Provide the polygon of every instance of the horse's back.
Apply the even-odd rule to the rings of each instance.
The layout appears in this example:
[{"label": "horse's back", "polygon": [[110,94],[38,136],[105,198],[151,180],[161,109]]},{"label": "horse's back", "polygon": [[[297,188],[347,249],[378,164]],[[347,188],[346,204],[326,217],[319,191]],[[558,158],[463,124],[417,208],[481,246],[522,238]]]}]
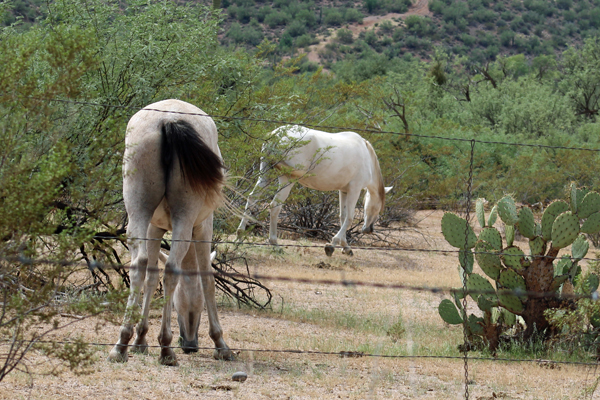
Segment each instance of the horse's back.
[{"label": "horse's back", "polygon": [[[211,197],[198,197],[190,183],[190,177],[185,178],[181,168],[175,167],[183,154],[175,154],[169,167],[165,166],[164,139],[164,127],[170,123],[176,124],[183,121],[191,126],[207,149],[220,160],[220,153],[217,142],[217,130],[213,120],[199,108],[183,101],[170,99],[154,103],[137,112],[130,120],[127,127],[126,146],[123,169],[124,178],[123,191],[126,208],[130,209],[141,207],[154,207],[153,225],[172,231],[172,208],[181,209],[182,205],[174,203],[191,203],[195,200],[206,200],[206,203],[217,203],[220,196],[220,181],[217,189],[211,191]],[[204,208],[196,215],[196,226],[214,210],[213,204]],[[193,153],[187,157],[201,156]],[[219,179],[223,180],[221,172]]]},{"label": "horse's back", "polygon": [[294,178],[298,178],[301,184],[310,188],[327,191],[332,190],[347,190],[349,184],[366,185],[371,176],[370,156],[365,140],[359,135],[353,132],[330,133],[297,126],[280,128],[288,132],[283,142],[289,146],[294,141],[298,141],[299,147],[290,151],[284,162],[295,170],[291,174]]}]

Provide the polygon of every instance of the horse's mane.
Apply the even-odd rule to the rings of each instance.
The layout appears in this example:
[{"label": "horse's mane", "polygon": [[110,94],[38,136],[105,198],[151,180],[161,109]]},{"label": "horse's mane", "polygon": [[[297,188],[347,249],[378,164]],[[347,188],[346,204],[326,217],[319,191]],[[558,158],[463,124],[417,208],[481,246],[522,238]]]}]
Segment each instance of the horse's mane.
[{"label": "horse's mane", "polygon": [[375,179],[378,179],[377,186],[377,191],[382,203],[381,210],[383,210],[385,205],[385,190],[383,178],[377,156],[370,142],[365,139],[366,144],[372,159],[373,164],[375,168]]}]

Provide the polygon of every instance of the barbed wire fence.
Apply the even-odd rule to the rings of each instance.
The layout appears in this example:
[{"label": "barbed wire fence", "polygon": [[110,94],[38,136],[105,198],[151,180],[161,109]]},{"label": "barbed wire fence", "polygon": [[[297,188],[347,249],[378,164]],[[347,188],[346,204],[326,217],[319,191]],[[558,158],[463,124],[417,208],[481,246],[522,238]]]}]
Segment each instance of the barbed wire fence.
[{"label": "barbed wire fence", "polygon": [[[114,105],[72,100],[33,98],[39,101],[54,102],[87,106],[121,109],[138,110],[143,108],[148,111],[205,117],[224,120],[248,121],[282,125],[298,125],[314,128],[339,131],[354,131],[366,133],[383,134],[468,143],[470,147],[468,169],[468,175],[465,184],[466,189],[463,195],[466,200],[464,212],[468,229],[472,204],[474,172],[475,145],[496,145],[540,148],[558,150],[592,152],[599,153],[600,149],[582,147],[564,146],[496,141],[428,135],[362,128],[353,128],[268,119],[220,115],[174,112],[142,107]],[[562,361],[520,358],[480,357],[470,357],[467,342],[467,326],[463,326],[464,341],[462,356],[426,355],[388,355],[349,350],[336,352],[294,349],[238,348],[230,349],[236,351],[276,353],[313,354],[344,357],[363,357],[409,359],[437,359],[462,360],[464,364],[464,397],[469,400],[469,361],[531,362],[535,363],[550,362],[556,364],[576,365],[594,367],[594,375],[600,362]],[[216,270],[210,273],[217,277],[278,281],[286,281],[298,283],[326,285],[341,285],[347,287],[370,287],[433,293],[463,293],[463,308],[467,310],[467,294],[493,294],[487,291],[469,290],[466,285],[466,279],[462,279],[463,287],[459,289],[448,287],[433,287],[351,280],[345,280],[294,278],[254,273],[240,274]],[[66,267],[75,265],[92,269],[101,268],[119,268],[123,270],[131,270],[130,266],[123,264],[103,264],[94,260],[89,260],[84,264],[78,261],[43,259],[34,259],[22,257],[0,257],[2,261],[24,265],[43,264],[54,264]],[[352,246],[356,250],[373,251],[425,252],[446,254],[455,253],[460,254],[460,250],[448,250],[402,247],[396,246],[381,247],[374,246]],[[531,298],[558,297],[556,293],[510,290],[506,289],[496,293],[512,294]],[[214,245],[222,245],[271,246],[271,244],[242,241],[210,241]],[[582,299],[599,300],[599,295],[597,291],[588,295],[580,294],[561,294],[560,297],[576,300]],[[186,275],[198,275],[202,272],[176,271],[168,271],[158,268],[147,268],[148,271]],[[323,248],[319,245],[280,244],[279,247],[298,248]],[[38,340],[37,343],[69,344],[73,342],[56,340]],[[101,240],[125,240],[124,236],[112,236],[102,235]],[[113,343],[88,342],[92,346],[113,346]],[[163,240],[165,239],[127,238],[131,240]],[[598,258],[583,258],[588,261],[599,262]],[[9,341],[0,341],[0,346],[6,345]],[[474,252],[474,254],[492,254],[484,252]],[[149,346],[149,348],[160,348],[165,346]],[[214,349],[200,347],[199,349],[208,350]],[[496,251],[495,255],[504,255]]]}]

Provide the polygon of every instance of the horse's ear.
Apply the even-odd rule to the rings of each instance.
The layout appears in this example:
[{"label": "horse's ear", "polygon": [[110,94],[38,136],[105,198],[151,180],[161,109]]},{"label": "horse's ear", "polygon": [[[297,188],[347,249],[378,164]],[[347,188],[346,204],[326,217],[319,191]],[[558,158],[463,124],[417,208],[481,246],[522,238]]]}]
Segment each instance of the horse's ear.
[{"label": "horse's ear", "polygon": [[211,263],[215,260],[217,253],[218,252],[214,251],[210,254],[210,263]]},{"label": "horse's ear", "polygon": [[393,186],[389,187],[385,187],[384,190],[386,194],[390,192],[393,188]]}]

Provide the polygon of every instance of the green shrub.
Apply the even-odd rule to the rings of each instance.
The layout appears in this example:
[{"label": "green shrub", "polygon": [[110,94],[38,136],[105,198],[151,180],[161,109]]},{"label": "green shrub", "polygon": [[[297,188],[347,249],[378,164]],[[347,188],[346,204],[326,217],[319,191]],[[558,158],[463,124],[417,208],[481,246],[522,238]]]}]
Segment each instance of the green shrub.
[{"label": "green shrub", "polygon": [[425,36],[431,32],[430,19],[426,17],[422,17],[417,15],[411,15],[406,18],[404,22],[407,28],[410,32],[415,34],[419,36]]},{"label": "green shrub", "polygon": [[378,10],[381,7],[380,0],[364,0],[364,6],[367,10],[368,13],[371,14]]},{"label": "green shrub", "polygon": [[511,30],[506,30],[500,34],[500,42],[503,46],[508,47],[513,46],[514,44],[515,33]]},{"label": "green shrub", "polygon": [[306,33],[306,27],[303,22],[296,20],[295,20],[289,24],[286,30],[286,32],[290,34],[291,37],[297,37],[302,35]]},{"label": "green shrub", "polygon": [[411,0],[383,0],[383,4],[382,8],[384,8],[386,12],[401,13],[405,13],[409,8],[412,4]]},{"label": "green shrub", "polygon": [[503,20],[508,22],[513,20],[514,19],[514,15],[512,12],[508,11],[505,11],[501,13],[501,17]]},{"label": "green shrub", "polygon": [[295,39],[294,45],[298,48],[306,48],[313,44],[314,40],[313,39],[310,35],[306,34],[299,36]]},{"label": "green shrub", "polygon": [[377,43],[378,39],[378,38],[373,29],[366,31],[364,38],[365,42],[371,46],[373,46]]},{"label": "green shrub", "polygon": [[381,34],[386,35],[390,35],[393,31],[395,27],[394,26],[390,20],[384,20],[379,24],[378,31]]},{"label": "green shrub", "polygon": [[337,30],[336,35],[337,40],[341,43],[344,44],[352,44],[354,41],[352,31],[348,30],[350,29],[340,28],[342,29]]},{"label": "green shrub", "polygon": [[469,14],[469,8],[467,4],[463,2],[459,2],[455,3],[451,6],[444,8],[442,12],[443,16],[443,20],[447,22],[451,21],[456,24],[460,18],[466,18]]},{"label": "green shrub", "polygon": [[324,21],[326,25],[331,26],[339,26],[344,22],[342,13],[338,10],[333,8],[328,8],[324,13]]},{"label": "green shrub", "polygon": [[275,28],[278,26],[285,25],[291,20],[291,16],[284,12],[278,11],[274,11],[265,16],[264,23],[266,24],[271,28]]},{"label": "green shrub", "polygon": [[465,45],[470,47],[470,46],[474,45],[477,41],[477,38],[465,33],[460,35],[460,39]]},{"label": "green shrub", "polygon": [[343,11],[343,18],[344,22],[349,23],[358,23],[362,22],[364,16],[363,15],[360,11],[354,8],[344,8]]}]

